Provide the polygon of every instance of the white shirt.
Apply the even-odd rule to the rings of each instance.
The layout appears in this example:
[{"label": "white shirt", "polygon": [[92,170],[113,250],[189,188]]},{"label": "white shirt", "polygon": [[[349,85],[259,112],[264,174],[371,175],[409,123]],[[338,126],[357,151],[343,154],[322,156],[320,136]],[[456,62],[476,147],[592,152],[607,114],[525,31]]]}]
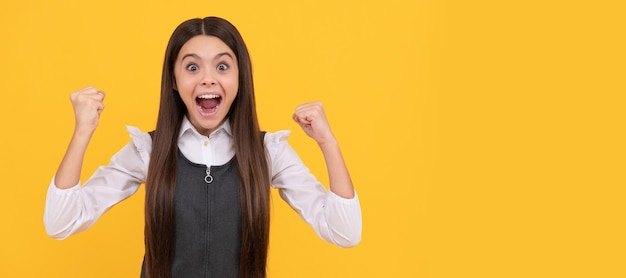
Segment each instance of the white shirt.
[{"label": "white shirt", "polygon": [[[152,144],[150,135],[134,127],[126,126],[132,140],[111,158],[109,165],[99,167],[90,179],[85,182],[83,186],[79,184],[67,189],[60,189],[55,186],[53,178],[48,190],[44,214],[44,222],[48,235],[57,239],[64,239],[71,235],[88,229],[111,207],[134,194],[146,179]],[[351,199],[342,198],[324,188],[311,173],[288,143],[289,130],[265,134],[264,141],[270,159],[271,181],[272,187],[277,188],[281,197],[313,228],[319,237],[340,247],[353,247],[361,240],[362,221],[358,195]],[[186,158],[195,163],[213,166],[226,164],[234,155],[233,140],[229,123],[226,121],[207,137],[199,134],[185,116],[179,135],[178,147]]]}]

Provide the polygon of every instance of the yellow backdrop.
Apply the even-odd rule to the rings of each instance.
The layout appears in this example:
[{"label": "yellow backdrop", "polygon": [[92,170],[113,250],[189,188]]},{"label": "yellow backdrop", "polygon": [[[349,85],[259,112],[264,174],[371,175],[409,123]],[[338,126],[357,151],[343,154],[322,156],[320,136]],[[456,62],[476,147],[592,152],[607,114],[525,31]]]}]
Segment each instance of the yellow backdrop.
[{"label": "yellow backdrop", "polygon": [[83,181],[129,140],[123,125],[133,125],[149,131],[155,126],[162,59],[167,39],[177,24],[189,18],[215,15],[227,18],[240,29],[252,54],[261,125],[266,130],[293,129],[290,142],[321,181],[327,181],[320,152],[289,118],[296,105],[313,100],[323,100],[334,131],[339,138],[361,200],[364,222],[362,243],[353,249],[341,249],[321,241],[274,192],[269,267],[271,277],[626,277],[626,250],[625,106],[624,6],[617,1],[396,1],[119,1],[63,1],[23,0],[3,3],[0,12],[0,116],[1,122],[0,277],[137,277],[143,254],[143,189],[111,210],[89,230],[60,242],[45,236],[42,218],[46,190],[66,147],[74,125],[69,93],[90,84],[107,91],[106,109],[85,161]]}]

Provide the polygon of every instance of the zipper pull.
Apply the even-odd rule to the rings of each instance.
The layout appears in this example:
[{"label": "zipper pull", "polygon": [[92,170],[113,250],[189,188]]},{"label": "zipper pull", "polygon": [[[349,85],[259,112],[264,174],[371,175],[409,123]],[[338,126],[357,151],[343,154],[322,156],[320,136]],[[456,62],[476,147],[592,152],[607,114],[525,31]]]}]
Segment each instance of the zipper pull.
[{"label": "zipper pull", "polygon": [[207,166],[206,173],[206,175],[204,179],[207,184],[208,184],[212,183],[213,179],[213,177],[211,175],[210,166]]}]

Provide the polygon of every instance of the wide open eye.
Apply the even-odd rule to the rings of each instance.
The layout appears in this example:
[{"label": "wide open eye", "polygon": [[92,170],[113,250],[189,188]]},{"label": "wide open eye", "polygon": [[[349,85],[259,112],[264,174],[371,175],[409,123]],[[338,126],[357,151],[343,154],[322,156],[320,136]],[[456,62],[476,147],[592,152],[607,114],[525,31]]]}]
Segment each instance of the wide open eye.
[{"label": "wide open eye", "polygon": [[228,65],[224,63],[220,63],[219,65],[218,63],[217,70],[222,71],[224,71],[228,69],[229,67]]},{"label": "wide open eye", "polygon": [[187,66],[187,70],[190,71],[196,71],[200,68],[196,65],[194,64],[190,64]]}]

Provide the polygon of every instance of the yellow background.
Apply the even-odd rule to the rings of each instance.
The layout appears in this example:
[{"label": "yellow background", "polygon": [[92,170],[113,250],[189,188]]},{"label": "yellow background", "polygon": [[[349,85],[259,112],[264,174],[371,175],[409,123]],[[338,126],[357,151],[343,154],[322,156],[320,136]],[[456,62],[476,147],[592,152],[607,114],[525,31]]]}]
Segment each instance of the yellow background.
[{"label": "yellow background", "polygon": [[327,181],[320,151],[289,119],[298,103],[323,100],[361,199],[364,225],[361,245],[344,250],[322,242],[274,192],[269,269],[269,277],[626,277],[626,213],[625,84],[625,11],[622,1],[405,1],[100,1],[20,1],[3,2],[0,12],[0,116],[1,122],[0,277],[138,277],[143,251],[143,189],[108,212],[90,230],[59,242],[46,236],[42,221],[45,193],[71,135],[74,120],[68,94],[90,84],[107,91],[106,108],[85,160],[83,181],[129,140],[123,125],[135,125],[146,131],[154,128],[163,55],[167,40],[176,25],[189,18],[216,15],[226,18],[240,28],[253,58],[259,116],[264,130],[293,129],[290,142],[320,180]]}]

